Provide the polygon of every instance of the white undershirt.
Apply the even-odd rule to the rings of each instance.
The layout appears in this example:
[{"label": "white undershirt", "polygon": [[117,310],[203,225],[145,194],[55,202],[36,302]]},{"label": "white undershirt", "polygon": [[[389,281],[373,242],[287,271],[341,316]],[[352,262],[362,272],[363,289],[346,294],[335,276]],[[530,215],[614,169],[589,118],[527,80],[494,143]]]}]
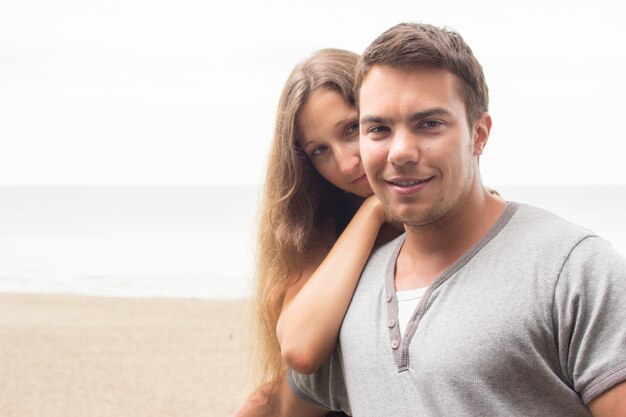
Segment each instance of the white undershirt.
[{"label": "white undershirt", "polygon": [[397,291],[396,295],[398,303],[398,317],[401,335],[403,335],[408,323],[416,308],[428,288],[428,287],[417,288],[417,289],[401,291]]}]

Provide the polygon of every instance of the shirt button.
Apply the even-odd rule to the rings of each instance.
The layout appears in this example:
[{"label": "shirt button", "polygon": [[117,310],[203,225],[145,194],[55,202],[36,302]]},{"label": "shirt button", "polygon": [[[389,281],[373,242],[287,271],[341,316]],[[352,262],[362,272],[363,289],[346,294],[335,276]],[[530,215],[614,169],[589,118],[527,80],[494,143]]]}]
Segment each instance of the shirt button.
[{"label": "shirt button", "polygon": [[390,319],[392,320],[389,320],[388,324],[389,328],[393,328],[396,324],[396,323],[395,319]]},{"label": "shirt button", "polygon": [[392,341],[391,345],[393,349],[397,349],[399,347],[400,343],[397,339],[396,339],[392,340]]},{"label": "shirt button", "polygon": [[389,302],[391,302],[393,298],[393,294],[388,294],[386,297],[386,301]]}]

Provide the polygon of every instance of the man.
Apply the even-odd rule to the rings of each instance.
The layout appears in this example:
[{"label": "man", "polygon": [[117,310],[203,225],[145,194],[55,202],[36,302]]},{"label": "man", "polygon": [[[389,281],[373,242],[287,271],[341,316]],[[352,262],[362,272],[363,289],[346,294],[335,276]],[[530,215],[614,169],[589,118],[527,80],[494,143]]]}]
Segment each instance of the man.
[{"label": "man", "polygon": [[[543,210],[497,198],[487,192],[481,182],[478,160],[487,142],[491,126],[487,88],[481,67],[459,34],[427,25],[402,23],[386,31],[367,48],[361,59],[357,80],[361,130],[361,155],[369,182],[391,216],[406,225],[406,234],[375,251],[367,263],[342,326],[338,350],[324,367],[310,377],[288,372],[289,387],[297,397],[320,409],[343,410],[354,416],[626,416],[626,262],[602,239]],[[419,302],[398,301],[406,291],[422,293]]]}]

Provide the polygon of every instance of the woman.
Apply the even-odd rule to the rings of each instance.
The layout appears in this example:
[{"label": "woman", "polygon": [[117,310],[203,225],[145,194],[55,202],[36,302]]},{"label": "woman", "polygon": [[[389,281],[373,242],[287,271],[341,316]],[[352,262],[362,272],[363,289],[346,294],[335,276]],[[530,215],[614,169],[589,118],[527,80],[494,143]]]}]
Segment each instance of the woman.
[{"label": "woman", "polygon": [[279,102],[273,141],[269,157],[258,237],[257,281],[253,303],[258,340],[256,364],[259,368],[258,383],[262,387],[237,414],[246,416],[245,407],[273,406],[266,402],[283,381],[286,365],[302,373],[313,373],[330,355],[336,343],[339,329],[362,269],[374,245],[399,235],[401,231],[386,225],[385,213],[379,201],[373,196],[361,163],[358,147],[358,114],[354,106],[353,74],[358,58],[354,53],[336,49],[324,49],[317,52],[294,68],[285,85]]}]

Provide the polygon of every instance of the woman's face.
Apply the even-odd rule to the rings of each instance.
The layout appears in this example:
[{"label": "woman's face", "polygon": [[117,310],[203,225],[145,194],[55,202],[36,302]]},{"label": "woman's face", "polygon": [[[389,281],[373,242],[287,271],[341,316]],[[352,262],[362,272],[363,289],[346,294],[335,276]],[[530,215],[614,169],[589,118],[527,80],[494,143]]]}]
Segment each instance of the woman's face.
[{"label": "woman's face", "polygon": [[367,180],[361,161],[359,150],[359,133],[358,114],[355,108],[345,101],[344,97],[338,92],[328,88],[321,88],[312,93],[302,108],[296,120],[296,127],[298,134],[298,142],[316,169],[324,178],[337,187],[345,191],[364,197],[371,195],[372,191]]}]

